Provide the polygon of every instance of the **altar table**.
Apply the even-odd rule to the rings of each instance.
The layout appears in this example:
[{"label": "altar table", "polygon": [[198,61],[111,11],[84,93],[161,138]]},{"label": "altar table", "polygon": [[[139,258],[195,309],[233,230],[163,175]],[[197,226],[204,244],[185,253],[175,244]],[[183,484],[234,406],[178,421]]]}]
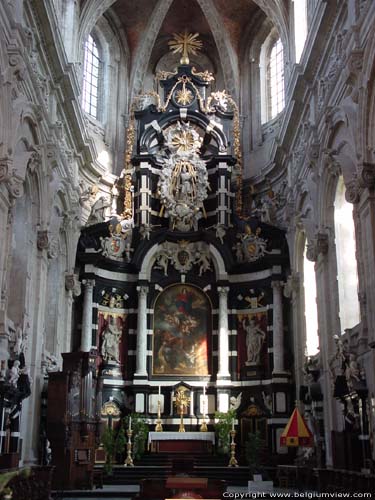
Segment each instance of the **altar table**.
[{"label": "altar table", "polygon": [[215,442],[215,432],[149,432],[148,439],[148,444],[151,451],[158,452],[171,452],[175,453],[192,452],[210,452]]}]

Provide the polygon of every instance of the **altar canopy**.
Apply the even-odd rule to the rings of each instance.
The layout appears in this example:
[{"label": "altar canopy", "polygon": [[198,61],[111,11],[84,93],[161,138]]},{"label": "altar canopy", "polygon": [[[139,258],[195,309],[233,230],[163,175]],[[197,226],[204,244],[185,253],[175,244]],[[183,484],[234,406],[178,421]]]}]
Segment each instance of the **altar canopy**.
[{"label": "altar canopy", "polygon": [[309,447],[313,447],[313,436],[307,425],[307,424],[297,408],[295,408],[280,438],[280,445],[283,446],[296,447],[300,446]]}]

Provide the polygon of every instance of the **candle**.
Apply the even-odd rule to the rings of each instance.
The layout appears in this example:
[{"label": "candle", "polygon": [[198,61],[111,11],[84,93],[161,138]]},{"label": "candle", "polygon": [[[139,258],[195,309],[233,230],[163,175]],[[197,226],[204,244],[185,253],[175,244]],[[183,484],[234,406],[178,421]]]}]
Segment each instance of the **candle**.
[{"label": "candle", "polygon": [[206,386],[204,383],[203,388],[203,396],[205,396],[206,392]]},{"label": "candle", "polygon": [[131,431],[131,423],[132,419],[130,415],[129,420],[129,425],[128,430]]},{"label": "candle", "polygon": [[159,384],[158,391],[159,397],[161,394],[161,387]]},{"label": "candle", "polygon": [[232,431],[236,430],[235,429],[235,426],[234,417],[232,420]]}]

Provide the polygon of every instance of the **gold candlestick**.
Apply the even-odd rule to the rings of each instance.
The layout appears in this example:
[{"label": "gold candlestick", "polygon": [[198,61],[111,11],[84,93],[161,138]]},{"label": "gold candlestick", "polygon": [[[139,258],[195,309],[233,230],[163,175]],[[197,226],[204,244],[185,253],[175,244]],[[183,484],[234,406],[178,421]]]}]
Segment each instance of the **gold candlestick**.
[{"label": "gold candlestick", "polygon": [[125,468],[127,466],[133,467],[134,465],[132,457],[132,444],[131,437],[133,433],[133,431],[131,430],[127,430],[128,441],[127,442],[127,456],[124,463]]},{"label": "gold candlestick", "polygon": [[182,405],[180,405],[180,419],[179,432],[185,432],[184,422],[183,421],[183,414],[184,406]]},{"label": "gold candlestick", "polygon": [[230,449],[230,458],[229,462],[228,467],[238,467],[238,463],[235,457],[235,452],[236,444],[234,440],[235,434],[236,436],[236,432],[235,430],[231,430],[230,433],[231,438]]},{"label": "gold candlestick", "polygon": [[162,432],[163,430],[161,418],[161,403],[159,399],[158,401],[158,414],[156,422],[155,431],[158,432]]}]

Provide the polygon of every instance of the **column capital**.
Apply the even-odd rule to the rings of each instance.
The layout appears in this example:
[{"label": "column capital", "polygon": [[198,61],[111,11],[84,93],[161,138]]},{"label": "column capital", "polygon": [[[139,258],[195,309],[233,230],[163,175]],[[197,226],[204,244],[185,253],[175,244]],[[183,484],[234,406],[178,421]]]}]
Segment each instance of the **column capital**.
[{"label": "column capital", "polygon": [[229,291],[229,287],[227,286],[221,286],[217,287],[217,290],[220,296],[227,296]]},{"label": "column capital", "polygon": [[273,289],[277,289],[281,291],[285,284],[282,280],[278,280],[276,279],[271,281],[271,285]]},{"label": "column capital", "polygon": [[66,273],[65,276],[65,287],[66,291],[72,291],[74,296],[76,297],[80,295],[81,293],[81,284],[78,278],[78,275],[71,273]]},{"label": "column capital", "polygon": [[83,279],[81,282],[85,287],[87,289],[93,288],[95,285],[95,280],[93,279]]},{"label": "column capital", "polygon": [[319,230],[315,235],[307,244],[307,250],[306,255],[307,259],[315,263],[318,259],[319,254],[324,255],[328,254],[329,242],[329,236],[327,230]]},{"label": "column capital", "polygon": [[149,291],[149,287],[145,285],[140,285],[142,286],[137,286],[137,292],[138,292],[140,296],[145,296],[147,295]]},{"label": "column capital", "polygon": [[284,296],[288,298],[292,297],[293,293],[298,292],[298,291],[300,287],[300,280],[301,278],[299,273],[295,272],[293,272],[293,273],[289,275],[285,284],[284,289]]},{"label": "column capital", "polygon": [[359,184],[365,188],[373,188],[375,184],[375,164],[367,162],[365,162],[360,165],[358,169],[359,177]]}]

